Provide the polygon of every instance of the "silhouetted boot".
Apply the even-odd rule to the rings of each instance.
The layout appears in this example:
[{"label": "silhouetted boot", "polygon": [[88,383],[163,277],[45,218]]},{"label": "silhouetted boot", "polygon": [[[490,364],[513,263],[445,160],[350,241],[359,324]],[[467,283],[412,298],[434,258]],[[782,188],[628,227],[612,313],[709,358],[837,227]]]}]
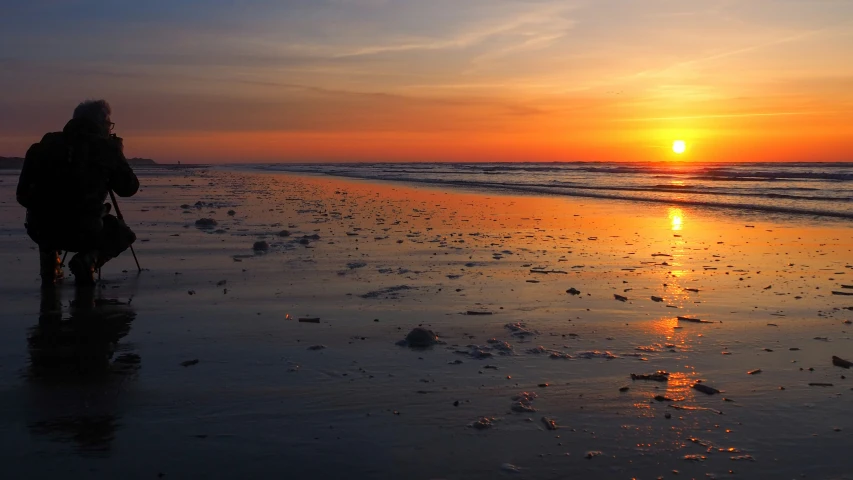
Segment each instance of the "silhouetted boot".
[{"label": "silhouetted boot", "polygon": [[39,253],[40,268],[41,284],[43,288],[50,288],[55,286],[57,282],[63,278],[63,274],[60,255],[58,251],[52,250],[40,250]]},{"label": "silhouetted boot", "polygon": [[95,285],[95,280],[94,276],[98,263],[97,252],[79,252],[73,256],[69,263],[69,267],[75,278],[75,285],[80,286],[91,286]]}]

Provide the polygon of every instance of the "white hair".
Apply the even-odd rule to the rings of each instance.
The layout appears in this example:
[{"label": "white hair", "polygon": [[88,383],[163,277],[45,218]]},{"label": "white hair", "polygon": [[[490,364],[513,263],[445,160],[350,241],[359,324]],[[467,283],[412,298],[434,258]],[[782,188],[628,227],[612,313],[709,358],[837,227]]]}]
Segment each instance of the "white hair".
[{"label": "white hair", "polygon": [[75,108],[73,115],[73,119],[87,119],[96,123],[99,125],[105,125],[111,114],[111,108],[109,104],[106,100],[101,99],[99,100],[88,100],[81,103]]}]

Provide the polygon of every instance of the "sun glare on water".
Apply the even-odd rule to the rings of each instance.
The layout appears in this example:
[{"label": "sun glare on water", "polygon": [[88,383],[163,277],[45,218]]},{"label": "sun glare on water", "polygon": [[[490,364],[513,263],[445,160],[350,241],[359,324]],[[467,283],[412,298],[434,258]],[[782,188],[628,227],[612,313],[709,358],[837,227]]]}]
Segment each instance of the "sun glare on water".
[{"label": "sun glare on water", "polygon": [[672,149],[676,154],[683,154],[686,150],[686,143],[682,140],[677,140],[673,142]]}]

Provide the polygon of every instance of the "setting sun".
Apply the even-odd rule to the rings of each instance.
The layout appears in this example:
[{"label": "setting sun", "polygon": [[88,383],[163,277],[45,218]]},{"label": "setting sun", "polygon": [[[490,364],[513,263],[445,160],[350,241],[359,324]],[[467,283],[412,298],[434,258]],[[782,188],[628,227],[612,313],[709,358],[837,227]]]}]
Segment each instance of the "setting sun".
[{"label": "setting sun", "polygon": [[676,154],[683,154],[686,150],[686,144],[684,141],[680,140],[676,140],[673,144],[672,149]]}]

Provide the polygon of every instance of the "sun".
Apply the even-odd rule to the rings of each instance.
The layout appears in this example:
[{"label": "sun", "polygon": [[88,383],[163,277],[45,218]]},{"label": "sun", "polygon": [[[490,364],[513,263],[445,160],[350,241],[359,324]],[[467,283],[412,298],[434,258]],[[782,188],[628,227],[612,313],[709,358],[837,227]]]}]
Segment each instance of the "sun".
[{"label": "sun", "polygon": [[674,153],[679,154],[683,154],[686,150],[686,143],[682,140],[677,140],[673,142],[672,149]]}]

